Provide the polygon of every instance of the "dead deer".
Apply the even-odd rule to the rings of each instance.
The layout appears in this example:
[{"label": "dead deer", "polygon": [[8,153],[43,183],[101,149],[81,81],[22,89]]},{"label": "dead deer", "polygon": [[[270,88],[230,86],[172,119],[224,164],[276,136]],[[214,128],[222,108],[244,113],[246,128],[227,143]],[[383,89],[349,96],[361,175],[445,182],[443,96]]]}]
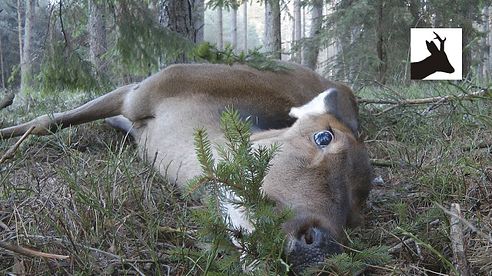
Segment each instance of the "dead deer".
[{"label": "dead deer", "polygon": [[[226,142],[218,124],[221,113],[226,107],[233,107],[242,115],[251,119],[255,131],[251,138],[255,145],[281,144],[281,151],[275,156],[262,188],[265,195],[274,201],[279,208],[290,208],[295,215],[282,227],[288,241],[284,252],[294,268],[298,270],[323,261],[325,257],[342,251],[343,228],[357,224],[360,220],[360,212],[370,191],[371,168],[364,143],[358,139],[358,110],[355,97],[350,89],[344,85],[326,80],[307,68],[291,63],[285,64],[289,69],[283,72],[260,71],[244,65],[222,65],[200,64],[172,65],[137,84],[126,85],[70,111],[41,116],[29,122],[0,130],[0,137],[4,139],[20,135],[34,125],[33,134],[46,135],[61,128],[105,118],[113,126],[131,134],[138,145],[140,155],[153,163],[155,167],[171,181],[182,187],[201,170],[194,151],[193,134],[197,128],[205,128],[211,141],[217,144]],[[234,225],[249,229],[251,224],[241,215],[241,211],[230,205],[227,211]]]},{"label": "dead deer", "polygon": [[455,71],[453,67],[450,63],[444,49],[444,44],[447,38],[441,39],[436,32],[433,33],[436,35],[435,39],[438,39],[440,43],[440,48],[439,50],[433,41],[430,42],[426,41],[427,48],[431,55],[421,61],[411,63],[411,79],[416,79],[414,80],[422,79],[436,72],[452,73]]}]

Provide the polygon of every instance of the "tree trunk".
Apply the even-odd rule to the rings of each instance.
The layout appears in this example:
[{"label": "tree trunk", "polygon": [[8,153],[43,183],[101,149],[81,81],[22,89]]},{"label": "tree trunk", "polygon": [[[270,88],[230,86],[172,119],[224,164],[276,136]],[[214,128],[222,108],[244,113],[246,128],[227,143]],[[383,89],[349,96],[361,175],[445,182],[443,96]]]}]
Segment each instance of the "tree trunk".
[{"label": "tree trunk", "polygon": [[[302,28],[301,35],[301,39],[306,37],[306,8],[304,7],[302,7],[301,16],[302,14],[302,24],[301,22]],[[305,59],[304,55],[304,51],[301,51],[301,55],[300,60],[301,60],[301,64],[304,64],[304,59]]]},{"label": "tree trunk", "polygon": [[302,32],[301,19],[302,21],[301,10],[301,5],[300,0],[295,0],[294,3],[294,35],[293,39],[294,43],[293,44],[297,46],[295,53],[293,50],[293,60],[298,63],[301,63],[301,56],[302,48],[300,44],[300,43]]},{"label": "tree trunk", "polygon": [[231,45],[233,49],[237,49],[237,7],[232,7],[231,10]]},{"label": "tree trunk", "polygon": [[102,55],[106,52],[107,48],[106,36],[105,19],[104,3],[94,0],[89,0],[89,15],[88,26],[90,51],[90,60],[92,64],[93,68],[93,75],[98,76],[105,71],[105,67],[102,59]]},{"label": "tree trunk", "polygon": [[492,70],[492,9],[490,5],[488,8],[488,23],[487,21],[488,29],[488,33],[487,37],[488,41],[487,54],[488,58],[488,62],[487,66],[488,70],[489,81],[491,80]]},{"label": "tree trunk", "polygon": [[223,14],[222,7],[217,7],[218,26],[218,38],[217,45],[218,49],[223,49]]},{"label": "tree trunk", "polygon": [[3,48],[2,41],[2,37],[0,34],[0,64],[1,78],[2,88],[4,89],[6,88],[5,81],[4,63],[3,56]]},{"label": "tree trunk", "polygon": [[[196,42],[195,22],[195,18],[192,11],[194,10],[196,1],[194,0],[189,0],[187,1],[165,1],[163,4],[163,10],[162,8],[163,16],[163,26],[179,34],[185,38],[191,41]],[[175,63],[185,63],[189,60],[183,52],[176,60]]]},{"label": "tree trunk", "polygon": [[469,44],[472,42],[473,27],[473,23],[471,19],[471,8],[467,8],[467,12],[466,10],[462,26],[462,37],[463,49],[462,70],[462,74],[465,79],[471,79],[470,70],[472,61],[472,57],[471,48]]},{"label": "tree trunk", "polygon": [[387,59],[385,41],[384,17],[384,13],[385,1],[383,0],[379,0],[377,7],[377,14],[376,41],[376,46],[378,59],[379,59],[377,80],[382,84],[386,83]]},{"label": "tree trunk", "polygon": [[485,36],[484,39],[484,48],[483,53],[484,51],[483,70],[484,82],[490,81],[490,77],[492,73],[492,66],[491,45],[492,41],[491,38],[492,38],[490,22],[491,24],[491,11],[492,11],[489,6],[485,6],[483,14],[484,15],[483,22],[483,31]]},{"label": "tree trunk", "polygon": [[34,25],[35,13],[35,0],[26,0],[26,8],[24,30],[24,42],[22,54],[23,54],[21,66],[21,91],[23,91],[32,84],[32,60],[31,53],[33,29]]},{"label": "tree trunk", "polygon": [[195,0],[194,15],[194,19],[195,23],[194,27],[195,31],[195,42],[199,43],[204,41],[204,13],[205,11],[204,0]]},{"label": "tree trunk", "polygon": [[265,28],[264,43],[266,51],[271,53],[274,58],[281,59],[281,40],[280,5],[279,0],[267,0],[265,3]]},{"label": "tree trunk", "polygon": [[244,38],[243,45],[243,50],[246,51],[248,50],[248,25],[247,27],[248,21],[248,1],[246,0],[243,3],[243,40]]},{"label": "tree trunk", "polygon": [[22,44],[23,46],[22,37],[23,32],[22,29],[22,15],[21,17],[22,9],[21,0],[17,0],[17,12],[18,28],[19,56],[19,64],[20,66],[23,62],[23,49]]},{"label": "tree trunk", "polygon": [[304,50],[304,65],[314,70],[316,68],[319,52],[319,40],[318,36],[321,30],[322,25],[323,7],[323,0],[317,0],[313,2],[311,23],[310,36],[309,43],[306,43]]}]

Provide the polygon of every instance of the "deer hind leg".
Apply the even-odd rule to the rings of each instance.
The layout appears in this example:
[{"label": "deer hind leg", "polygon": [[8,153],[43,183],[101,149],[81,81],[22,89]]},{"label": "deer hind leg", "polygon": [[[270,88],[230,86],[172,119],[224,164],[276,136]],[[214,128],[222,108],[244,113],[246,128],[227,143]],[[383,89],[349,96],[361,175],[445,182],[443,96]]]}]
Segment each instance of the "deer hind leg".
[{"label": "deer hind leg", "polygon": [[79,107],[65,112],[55,113],[51,115],[44,115],[36,118],[26,123],[2,129],[0,129],[0,139],[6,139],[24,134],[27,130],[33,126],[35,127],[31,134],[42,135],[48,135],[59,129],[92,121],[122,114],[122,111],[126,98],[135,85],[127,85],[114,90]]},{"label": "deer hind leg", "polygon": [[117,115],[119,116],[115,116],[104,119],[106,120],[104,121],[112,127],[120,130],[127,134],[131,135],[137,141],[140,137],[141,131],[140,131],[136,128],[135,123],[129,120],[129,119],[122,115]]}]

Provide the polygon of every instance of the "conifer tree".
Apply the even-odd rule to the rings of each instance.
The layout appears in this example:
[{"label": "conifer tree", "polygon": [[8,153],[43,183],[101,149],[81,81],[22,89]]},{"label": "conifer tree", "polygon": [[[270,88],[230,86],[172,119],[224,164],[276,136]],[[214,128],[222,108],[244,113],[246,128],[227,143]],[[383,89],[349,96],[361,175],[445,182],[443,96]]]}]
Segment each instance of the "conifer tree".
[{"label": "conifer tree", "polygon": [[[254,147],[250,141],[251,125],[250,121],[241,121],[239,112],[227,109],[223,114],[221,120],[221,126],[227,141],[225,145],[216,147],[217,156],[214,157],[211,143],[207,136],[206,131],[202,129],[197,130],[195,134],[195,144],[197,156],[202,168],[202,174],[190,182],[190,192],[205,190],[207,195],[205,202],[207,208],[194,211],[194,219],[200,227],[198,235],[202,241],[210,244],[211,248],[202,252],[189,253],[193,256],[197,256],[195,262],[200,263],[205,269],[204,273],[221,273],[227,275],[233,275],[242,274],[244,267],[263,275],[273,275],[284,274],[288,269],[288,265],[281,259],[285,238],[281,230],[281,225],[290,215],[288,210],[281,212],[275,211],[273,202],[266,198],[260,188],[269,167],[269,163],[280,145]],[[225,204],[231,204],[237,208],[241,208],[245,216],[257,231],[249,232],[232,224],[226,213]]]}]

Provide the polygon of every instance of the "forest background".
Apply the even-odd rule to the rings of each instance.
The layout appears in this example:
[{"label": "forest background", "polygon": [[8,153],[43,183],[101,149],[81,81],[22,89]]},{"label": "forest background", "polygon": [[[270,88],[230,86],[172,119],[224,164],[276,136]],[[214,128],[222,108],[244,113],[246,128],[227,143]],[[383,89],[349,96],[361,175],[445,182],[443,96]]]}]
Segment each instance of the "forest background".
[{"label": "forest background", "polygon": [[[347,232],[349,250],[338,258],[327,260],[324,272],[347,275],[363,272],[368,274],[443,275],[490,275],[492,268],[492,109],[490,93],[492,65],[492,2],[488,0],[335,0],[268,0],[246,1],[224,0],[141,0],[1,0],[0,5],[0,99],[16,95],[13,105],[1,110],[0,128],[31,120],[34,116],[72,108],[121,85],[139,81],[175,62],[239,62],[262,55],[303,64],[330,79],[351,85],[359,99],[363,137],[369,150],[376,177],[362,227]],[[135,148],[121,135],[98,121],[58,133],[51,137],[29,137],[9,162],[0,161],[0,241],[73,257],[70,262],[50,260],[0,249],[0,273],[34,274],[73,273],[202,274],[204,259],[209,269],[225,272],[224,255],[195,255],[197,227],[190,218],[190,210],[200,204],[185,200],[147,165],[137,160]],[[463,38],[463,81],[410,81],[410,28],[461,27]],[[7,152],[16,141],[0,141],[0,152]],[[463,251],[456,247],[461,242]]]}]

